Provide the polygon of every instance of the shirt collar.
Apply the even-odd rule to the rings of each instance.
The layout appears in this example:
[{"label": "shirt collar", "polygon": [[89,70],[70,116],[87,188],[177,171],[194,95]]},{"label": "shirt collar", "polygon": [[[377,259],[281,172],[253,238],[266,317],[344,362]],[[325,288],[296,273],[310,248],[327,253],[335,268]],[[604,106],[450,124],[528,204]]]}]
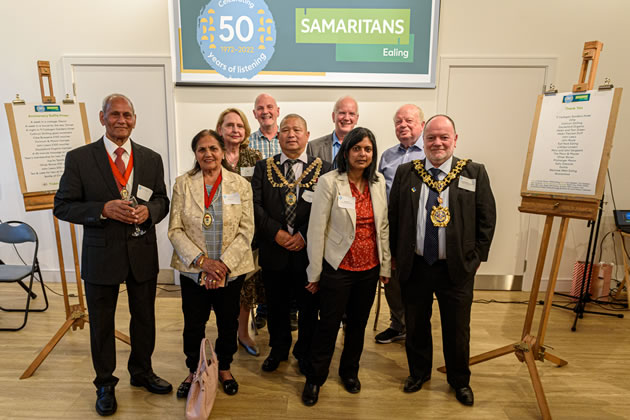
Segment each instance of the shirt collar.
[{"label": "shirt collar", "polygon": [[[306,153],[306,148],[302,153],[297,159],[305,164],[309,163],[308,162],[307,154]],[[283,165],[286,160],[289,159],[284,153],[285,152],[281,152],[280,161],[281,164]]]},{"label": "shirt collar", "polygon": [[400,151],[406,152],[408,150],[414,150],[422,151],[423,149],[421,146],[422,143],[421,142],[419,146],[419,140],[421,139],[421,135],[416,141],[416,142],[407,148],[407,149],[403,147],[404,146],[400,143],[399,142],[398,149]]},{"label": "shirt collar", "polygon": [[332,135],[333,143],[334,146],[335,144],[341,146],[341,142],[336,134],[336,133],[334,130]]},{"label": "shirt collar", "polygon": [[[115,156],[115,151],[119,146],[110,139],[105,135],[103,136],[104,142],[104,143],[107,153],[111,156]],[[129,139],[121,146],[125,151],[125,153],[129,156],[131,153],[131,140]]]},{"label": "shirt collar", "polygon": [[278,139],[278,135],[279,131],[277,131],[275,137],[274,137],[271,139],[270,139],[262,133],[261,129],[259,128],[257,132],[258,136],[261,138],[266,140],[270,142],[270,141],[274,139]]},{"label": "shirt collar", "polygon": [[[438,167],[441,171],[447,174],[449,173],[451,168],[453,157],[452,155],[448,160]],[[431,164],[431,163],[427,157],[425,164],[427,171],[430,171],[428,170],[435,167]]]}]

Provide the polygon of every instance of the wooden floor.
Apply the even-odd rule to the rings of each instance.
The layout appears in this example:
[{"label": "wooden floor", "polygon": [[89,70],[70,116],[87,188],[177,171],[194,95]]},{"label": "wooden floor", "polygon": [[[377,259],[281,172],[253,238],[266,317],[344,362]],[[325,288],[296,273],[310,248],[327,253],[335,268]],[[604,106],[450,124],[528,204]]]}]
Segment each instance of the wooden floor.
[{"label": "wooden floor", "polygon": [[[300,399],[304,378],[298,374],[296,360],[285,361],[275,373],[262,373],[260,366],[268,350],[268,333],[265,327],[256,338],[263,354],[257,359],[238,349],[232,370],[240,385],[239,394],[230,397],[219,391],[212,418],[221,419],[405,419],[413,418],[532,419],[540,417],[527,369],[512,354],[472,367],[471,386],[475,393],[475,407],[464,407],[457,402],[443,375],[434,370],[430,381],[417,394],[402,393],[402,383],[408,372],[403,342],[381,345],[374,343],[373,313],[368,327],[359,376],[363,385],[361,393],[352,395],[345,392],[336,373],[339,359],[339,340],[329,379],[321,391],[318,405],[310,408],[303,406]],[[570,363],[560,369],[548,362],[537,364],[552,414],[557,419],[618,419],[630,417],[630,320],[588,314],[578,323],[578,332],[570,332],[574,313],[553,308],[545,344],[554,348],[551,352]],[[95,395],[87,329],[69,332],[31,378],[23,380],[17,379],[64,321],[63,298],[52,295],[50,309],[44,313],[33,313],[22,332],[0,332],[0,418],[82,419],[99,418],[94,409]],[[182,349],[182,318],[179,293],[159,290],[157,302],[157,344],[153,359],[154,370],[177,387],[186,374]],[[183,419],[184,402],[171,395],[155,395],[129,385],[129,375],[125,369],[130,347],[117,342],[118,369],[115,373],[121,380],[116,389],[118,410],[114,417],[121,419]],[[520,337],[526,305],[493,303],[489,304],[475,303],[473,307],[471,350],[473,355],[510,344]],[[474,299],[495,299],[505,301],[524,301],[529,296],[521,292],[498,292],[476,291]],[[438,310],[434,306],[434,368],[443,364]],[[125,293],[121,293],[117,318],[119,330],[126,332],[129,318]],[[25,296],[23,291],[4,284],[1,293],[3,306]],[[384,298],[377,331],[387,326],[389,316]],[[0,312],[0,327],[18,321],[18,315]],[[208,326],[208,337],[215,337],[214,319]],[[52,289],[60,290],[60,284],[51,284]]]}]

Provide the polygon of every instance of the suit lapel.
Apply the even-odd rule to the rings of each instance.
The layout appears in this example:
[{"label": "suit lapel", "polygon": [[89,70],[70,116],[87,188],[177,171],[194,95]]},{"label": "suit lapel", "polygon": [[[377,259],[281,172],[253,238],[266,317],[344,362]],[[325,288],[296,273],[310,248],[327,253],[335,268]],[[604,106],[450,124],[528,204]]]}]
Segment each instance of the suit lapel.
[{"label": "suit lapel", "polygon": [[203,213],[205,210],[204,191],[205,187],[203,179],[203,174],[201,170],[190,178],[190,187],[193,199],[193,200],[199,207]]},{"label": "suit lapel", "polygon": [[[340,195],[347,197],[352,197],[352,193],[348,178],[346,173],[341,173],[343,174],[338,174],[336,182],[337,182],[337,187]],[[353,209],[347,209],[349,208],[344,209],[350,218],[352,222],[354,231],[356,231],[356,207]],[[339,199],[336,196],[335,199]]]},{"label": "suit lapel", "polygon": [[143,154],[131,139],[130,139],[133,156],[133,179],[132,192],[131,192],[134,197],[137,197],[137,191],[140,180],[142,179],[144,168],[143,161],[144,163]]},{"label": "suit lapel", "polygon": [[95,144],[94,142],[93,153],[94,159],[98,168],[102,175],[106,185],[114,197],[120,198],[120,194],[114,177],[112,171],[106,149],[104,143],[103,137],[101,137]]},{"label": "suit lapel", "polygon": [[[414,166],[410,166],[410,185],[411,199],[413,218],[412,222],[415,227],[418,216],[419,206],[420,197],[423,185],[422,181],[415,170]],[[423,159],[423,164],[425,162]]]},{"label": "suit lapel", "polygon": [[[459,177],[449,185],[449,208],[457,208],[456,205],[457,201],[459,198],[459,188],[456,186],[459,181]],[[460,159],[453,156],[451,167],[450,169],[452,170]]]}]

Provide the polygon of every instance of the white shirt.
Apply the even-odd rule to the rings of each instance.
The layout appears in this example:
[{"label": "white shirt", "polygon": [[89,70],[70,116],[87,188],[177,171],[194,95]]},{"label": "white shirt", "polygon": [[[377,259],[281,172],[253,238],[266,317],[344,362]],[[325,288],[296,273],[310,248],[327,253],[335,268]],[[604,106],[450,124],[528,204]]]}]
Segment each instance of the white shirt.
[{"label": "white shirt", "polygon": [[[429,187],[423,182],[420,195],[417,219],[416,238],[416,254],[423,256],[424,250],[424,240],[426,224],[426,218],[431,215],[425,208],[429,193]],[[446,259],[446,227],[438,227],[438,259]],[[437,178],[442,181],[450,171],[453,157],[452,156],[439,167],[441,171]],[[449,202],[448,186],[439,195],[443,201],[442,206],[448,208]],[[429,169],[435,168],[427,158],[425,164],[425,168],[430,175]]]},{"label": "white shirt", "polygon": [[[296,181],[301,176],[305,165],[308,163],[308,158],[305,149],[299,157],[298,156],[296,163],[292,167]],[[287,169],[284,164],[288,157],[282,152],[280,157],[280,161],[285,177],[287,173]],[[289,225],[288,228],[289,233],[292,235],[294,234],[294,227]],[[296,194],[298,198],[299,196],[300,188],[298,184],[296,187]]]},{"label": "white shirt", "polygon": [[[110,139],[105,134],[103,137],[106,150],[114,163],[117,157],[115,152],[119,146]],[[125,151],[122,156],[123,161],[126,169],[131,155],[132,148],[131,146],[131,142],[129,139],[121,146]],[[127,191],[131,194],[133,183],[134,169],[132,169],[126,187]]]}]

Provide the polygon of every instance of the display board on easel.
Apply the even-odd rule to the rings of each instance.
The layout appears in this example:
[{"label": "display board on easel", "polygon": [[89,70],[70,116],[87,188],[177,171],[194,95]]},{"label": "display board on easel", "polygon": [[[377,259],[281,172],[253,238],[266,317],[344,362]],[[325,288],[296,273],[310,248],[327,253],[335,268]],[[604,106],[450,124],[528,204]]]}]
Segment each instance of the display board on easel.
[{"label": "display board on easel", "polygon": [[5,103],[6,110],[20,186],[24,201],[26,211],[51,209],[55,192],[64,169],[64,160],[67,152],[90,141],[89,131],[84,103],[67,103],[56,105],[17,101],[12,103]]},{"label": "display board on easel", "polygon": [[547,214],[551,211],[560,216],[565,209],[569,217],[594,220],[604,189],[605,180],[622,92],[621,87],[580,92],[555,93],[546,95],[540,95],[537,102],[521,189],[523,200],[521,211],[530,213]]}]

